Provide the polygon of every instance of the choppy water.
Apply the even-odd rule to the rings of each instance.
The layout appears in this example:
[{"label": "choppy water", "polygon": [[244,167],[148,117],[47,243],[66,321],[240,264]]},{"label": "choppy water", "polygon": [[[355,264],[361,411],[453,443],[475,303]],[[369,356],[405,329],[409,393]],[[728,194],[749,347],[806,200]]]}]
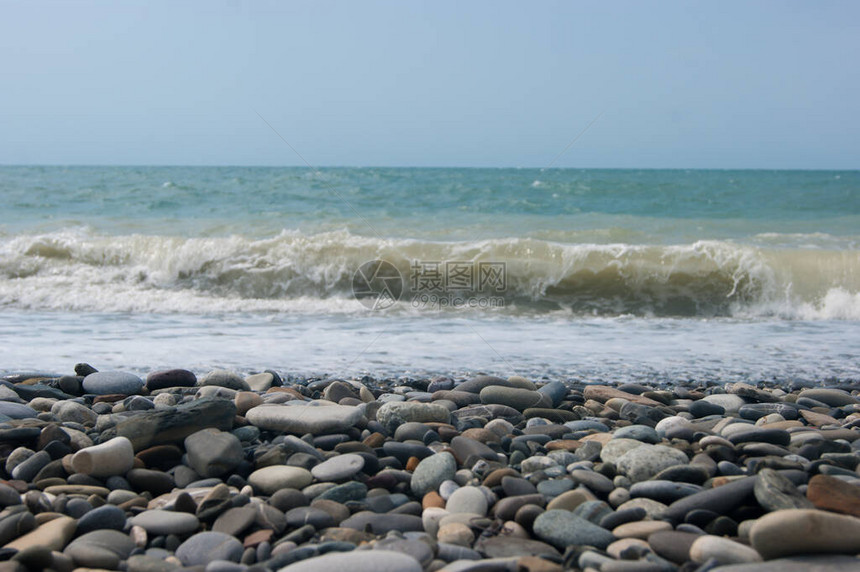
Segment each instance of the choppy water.
[{"label": "choppy water", "polygon": [[[140,370],[173,365],[206,369],[217,364],[247,370],[274,367],[293,372],[334,374],[485,371],[600,379],[840,379],[860,377],[860,172],[531,170],[521,169],[368,169],[91,167],[0,167],[0,351],[4,357],[0,370],[39,369],[69,370],[75,361]],[[400,302],[384,310],[370,310],[353,297],[356,271],[368,260],[390,261],[401,283]]]}]

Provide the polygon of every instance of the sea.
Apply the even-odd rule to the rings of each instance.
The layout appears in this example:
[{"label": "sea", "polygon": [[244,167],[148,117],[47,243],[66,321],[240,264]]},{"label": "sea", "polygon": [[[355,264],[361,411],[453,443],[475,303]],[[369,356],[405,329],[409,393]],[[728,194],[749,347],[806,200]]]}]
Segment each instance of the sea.
[{"label": "sea", "polygon": [[0,372],[71,372],[76,363],[139,373],[180,366],[201,373],[220,367],[248,373],[271,368],[286,376],[323,376],[347,379],[486,374],[601,383],[754,382],[838,383],[860,381],[860,171],[508,169],[472,168],[405,168],[0,166]]}]

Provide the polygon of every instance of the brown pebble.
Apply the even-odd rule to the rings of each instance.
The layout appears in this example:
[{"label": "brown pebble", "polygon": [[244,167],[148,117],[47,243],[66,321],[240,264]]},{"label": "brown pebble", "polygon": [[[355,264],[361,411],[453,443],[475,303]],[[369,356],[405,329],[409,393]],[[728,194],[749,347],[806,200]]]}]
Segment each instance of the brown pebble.
[{"label": "brown pebble", "polygon": [[559,439],[548,442],[545,446],[547,450],[563,450],[571,452],[577,450],[581,446],[581,442],[579,440],[567,439]]},{"label": "brown pebble", "polygon": [[405,468],[405,470],[410,472],[414,471],[417,467],[420,461],[418,458],[413,456],[408,459]]},{"label": "brown pebble", "polygon": [[374,432],[363,440],[362,443],[372,448],[376,448],[381,447],[384,443],[386,438],[383,434],[378,432]]},{"label": "brown pebble", "polygon": [[261,530],[258,530],[246,536],[243,541],[243,548],[255,547],[263,542],[270,542],[274,535],[274,531],[269,529],[265,529]]},{"label": "brown pebble", "polygon": [[425,509],[433,507],[444,508],[446,504],[443,498],[435,491],[430,491],[423,496],[422,503],[422,508]]},{"label": "brown pebble", "polygon": [[850,515],[860,518],[860,486],[849,483],[835,477],[818,473],[809,480],[807,491],[807,497],[817,508]]}]

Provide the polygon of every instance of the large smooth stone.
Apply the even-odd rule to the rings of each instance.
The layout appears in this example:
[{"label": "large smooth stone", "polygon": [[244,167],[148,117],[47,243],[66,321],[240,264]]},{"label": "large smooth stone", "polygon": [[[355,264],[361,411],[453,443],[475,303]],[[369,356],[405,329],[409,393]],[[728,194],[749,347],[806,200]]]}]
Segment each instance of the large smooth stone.
[{"label": "large smooth stone", "polygon": [[860,485],[849,483],[833,476],[818,474],[810,479],[807,490],[807,497],[817,508],[851,515],[860,518]]},{"label": "large smooth stone", "polygon": [[754,495],[761,506],[769,511],[774,511],[788,509],[814,508],[813,503],[801,494],[792,481],[783,475],[769,468],[763,468],[756,476],[756,480],[754,488]]},{"label": "large smooth stone", "polygon": [[360,455],[352,453],[348,453],[335,456],[313,467],[311,470],[312,476],[320,481],[338,481],[350,478],[363,469],[366,460]]},{"label": "large smooth stone", "polygon": [[196,516],[190,513],[169,511],[165,510],[147,510],[133,517],[130,521],[132,525],[139,526],[152,535],[167,535],[171,534],[182,535],[196,530],[199,526],[199,522]]},{"label": "large smooth stone", "polygon": [[496,386],[488,386],[481,390],[479,395],[482,403],[487,404],[496,404],[508,406],[522,412],[526,409],[535,407],[540,408],[552,408],[552,401],[550,397],[537,391],[512,387]]},{"label": "large smooth stone", "polygon": [[362,511],[354,514],[340,523],[340,527],[345,528],[350,528],[362,531],[369,531],[375,534],[385,534],[393,530],[401,532],[424,531],[424,525],[421,517],[405,514],[381,514],[368,511]]},{"label": "large smooth stone", "polygon": [[680,450],[661,445],[645,445],[630,450],[617,459],[616,463],[617,469],[635,483],[647,480],[666,468],[678,465],[686,465],[689,461],[687,455]]},{"label": "large smooth stone", "polygon": [[73,456],[71,462],[72,467],[76,472],[99,478],[126,474],[133,467],[134,463],[134,452],[132,442],[127,437],[116,437],[105,442],[77,451]]},{"label": "large smooth stone", "polygon": [[245,416],[249,423],[262,429],[303,435],[309,433],[315,435],[344,432],[357,423],[362,418],[362,410],[352,406],[330,405],[326,406],[266,404],[250,409]]},{"label": "large smooth stone", "polygon": [[568,546],[589,545],[603,550],[616,539],[612,533],[566,510],[548,510],[537,517],[534,522],[533,529],[536,536],[564,551]]},{"label": "large smooth stone", "polygon": [[19,551],[35,546],[42,546],[51,550],[61,551],[73,536],[77,526],[77,520],[66,516],[62,516],[44,523],[34,530],[6,544],[4,548],[12,548]]},{"label": "large smooth stone", "polygon": [[485,516],[488,509],[487,497],[479,488],[471,486],[458,488],[448,499],[445,508],[451,513],[466,513],[477,514],[481,516]]},{"label": "large smooth stone", "polygon": [[849,516],[830,513],[812,509],[791,509],[773,512],[759,518],[750,530],[750,540],[752,545],[765,559],[769,559],[798,554],[816,553],[857,554],[860,550],[860,519]]},{"label": "large smooth stone", "polygon": [[800,392],[799,397],[801,398],[806,397],[826,404],[832,407],[838,407],[860,403],[860,400],[856,397],[843,390],[832,388],[809,388]]},{"label": "large smooth stone", "polygon": [[213,427],[226,432],[232,429],[236,408],[232,401],[213,398],[204,398],[177,407],[144,412],[119,422],[115,427],[102,432],[101,437],[103,441],[116,436],[124,436],[130,440],[136,452],[156,445],[181,442],[190,435],[202,429]]},{"label": "large smooth stone", "polygon": [[148,374],[146,380],[146,386],[148,390],[152,391],[165,388],[174,387],[192,387],[196,385],[197,379],[193,372],[183,369],[172,369],[153,372]]},{"label": "large smooth stone", "polygon": [[397,552],[385,550],[368,550],[366,551],[354,551],[343,553],[331,553],[303,560],[282,568],[278,572],[422,572],[423,568],[420,563],[413,557]]},{"label": "large smooth stone", "polygon": [[300,489],[310,484],[313,480],[312,474],[304,468],[284,465],[275,465],[256,470],[249,475],[248,479],[248,483],[259,490],[266,495],[272,495],[279,490],[287,488]]},{"label": "large smooth stone", "polygon": [[432,491],[436,491],[442,482],[453,479],[457,469],[457,464],[453,455],[447,451],[443,451],[421,460],[415,469],[411,478],[411,488],[412,492],[416,497],[421,498],[427,493]]},{"label": "large smooth stone", "polygon": [[756,477],[747,477],[685,497],[674,502],[663,512],[662,517],[677,522],[681,521],[688,512],[698,509],[710,510],[719,514],[727,514],[740,505],[753,494]]},{"label": "large smooth stone", "polygon": [[399,425],[409,422],[417,422],[424,423],[429,422],[450,423],[450,411],[441,405],[432,403],[424,403],[413,401],[406,402],[388,402],[381,406],[376,414],[376,419],[385,429],[392,436]]},{"label": "large smooth stone", "polygon": [[210,562],[217,560],[224,560],[238,563],[243,553],[243,546],[241,542],[232,536],[218,532],[208,531],[198,533],[190,537],[177,548],[175,555],[186,566],[204,566]]},{"label": "large smooth stone", "polygon": [[127,519],[124,511],[120,508],[111,504],[107,504],[89,511],[78,519],[76,533],[79,536],[97,530],[107,529],[118,530],[123,530]]},{"label": "large smooth stone", "polygon": [[184,443],[190,465],[199,475],[205,478],[222,476],[238,466],[244,458],[244,452],[240,441],[237,437],[230,433],[209,428],[194,433],[186,437]]},{"label": "large smooth stone", "polygon": [[127,535],[117,530],[96,530],[79,537],[69,544],[63,552],[72,558],[77,566],[90,568],[115,570],[121,561],[126,560],[135,547],[134,541]]},{"label": "large smooth stone", "polygon": [[0,401],[0,415],[4,415],[12,419],[19,419],[34,418],[38,415],[37,411],[27,405],[6,401]]},{"label": "large smooth stone", "polygon": [[703,563],[712,559],[720,564],[733,564],[757,562],[762,561],[762,557],[757,551],[750,547],[723,537],[708,535],[702,535],[693,542],[689,550],[691,560],[697,563]]},{"label": "large smooth stone", "polygon": [[83,381],[83,388],[86,393],[98,395],[109,395],[113,394],[132,395],[139,393],[145,384],[141,378],[131,373],[118,371],[99,371],[86,376]]}]

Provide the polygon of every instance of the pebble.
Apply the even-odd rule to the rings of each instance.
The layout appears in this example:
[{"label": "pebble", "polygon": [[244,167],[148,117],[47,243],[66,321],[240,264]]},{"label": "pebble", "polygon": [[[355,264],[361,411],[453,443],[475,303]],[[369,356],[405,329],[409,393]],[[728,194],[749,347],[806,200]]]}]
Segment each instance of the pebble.
[{"label": "pebble", "polygon": [[799,554],[813,553],[856,554],[860,551],[860,520],[850,516],[837,514],[811,509],[790,509],[772,512],[759,518],[750,531],[751,546],[765,559],[770,559]]},{"label": "pebble", "polygon": [[99,371],[90,374],[85,377],[82,384],[83,390],[87,393],[98,395],[133,395],[138,393],[144,387],[145,383],[141,378],[131,373],[118,371]]},{"label": "pebble", "polygon": [[[856,555],[860,515],[860,386],[797,388],[790,384],[710,384],[616,386],[484,376],[468,379],[308,379],[214,371],[199,380],[191,370],[164,370],[146,376],[146,385],[113,373],[99,376],[91,367],[59,380],[48,376],[31,386],[13,378],[0,379],[0,439],[6,444],[0,465],[0,544],[12,566],[157,570],[184,566],[210,571],[320,569],[337,557],[381,571],[392,553],[392,570],[561,570],[561,564],[610,571],[685,569],[768,570],[773,562],[785,561],[783,572],[812,558],[829,568],[845,564],[844,555]],[[130,380],[127,392],[95,393],[83,386],[84,377]]]}]

